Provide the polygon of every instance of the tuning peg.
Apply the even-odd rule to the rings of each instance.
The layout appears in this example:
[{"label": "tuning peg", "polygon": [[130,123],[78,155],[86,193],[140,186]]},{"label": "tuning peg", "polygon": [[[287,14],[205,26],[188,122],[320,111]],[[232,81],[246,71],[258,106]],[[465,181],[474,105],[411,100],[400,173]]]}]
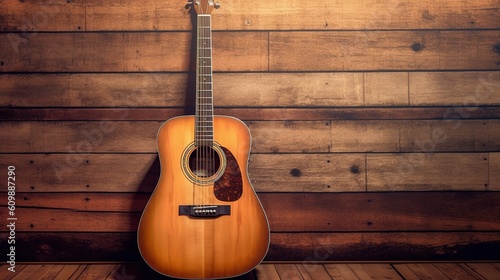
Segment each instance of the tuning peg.
[{"label": "tuning peg", "polygon": [[187,2],[185,5],[185,9],[189,9],[191,5],[192,7],[193,3],[194,2]]},{"label": "tuning peg", "polygon": [[215,9],[219,9],[221,5],[220,2],[215,2],[214,7]]}]

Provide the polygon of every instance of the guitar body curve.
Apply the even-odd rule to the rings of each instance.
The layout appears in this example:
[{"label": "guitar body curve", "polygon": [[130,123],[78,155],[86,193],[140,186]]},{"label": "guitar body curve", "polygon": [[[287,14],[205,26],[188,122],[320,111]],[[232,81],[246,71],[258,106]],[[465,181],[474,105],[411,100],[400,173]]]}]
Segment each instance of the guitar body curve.
[{"label": "guitar body curve", "polygon": [[[193,145],[195,120],[195,116],[182,116],[167,120],[158,131],[157,141],[161,170],[161,175],[156,187],[145,208],[139,224],[137,239],[140,253],[148,265],[159,273],[176,278],[197,279],[208,279],[234,277],[248,272],[260,263],[267,253],[269,242],[269,224],[261,204],[248,178],[247,171],[251,140],[249,131],[245,124],[236,118],[224,116],[213,116],[213,128],[214,142],[226,153],[222,157],[221,170],[227,173],[210,181],[199,183],[189,177],[189,162],[189,150]],[[229,188],[227,199],[215,196],[217,185],[221,181],[226,181],[219,185]],[[212,212],[219,212],[210,207],[217,207],[222,211],[215,216],[210,216]],[[239,192],[232,192],[232,187],[239,188]],[[236,177],[236,182],[231,181],[230,177]],[[203,211],[209,212],[205,218]],[[189,211],[195,211],[192,216]]]}]

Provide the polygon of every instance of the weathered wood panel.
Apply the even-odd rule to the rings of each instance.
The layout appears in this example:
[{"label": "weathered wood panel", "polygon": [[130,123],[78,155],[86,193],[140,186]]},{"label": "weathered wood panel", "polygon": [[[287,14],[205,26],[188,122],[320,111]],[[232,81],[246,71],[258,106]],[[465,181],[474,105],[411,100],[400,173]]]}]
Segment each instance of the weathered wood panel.
[{"label": "weathered wood panel", "polygon": [[278,153],[289,152],[400,152],[481,151],[498,150],[498,144],[494,140],[498,140],[500,122],[493,120],[476,121],[472,120],[403,121],[386,120],[388,121],[336,121],[314,122],[299,121],[277,122],[249,122],[249,126],[254,138],[260,140],[254,142],[253,147],[254,152]]},{"label": "weathered wood panel", "polygon": [[409,105],[409,97],[411,93],[409,90],[409,81],[408,77],[409,73],[405,72],[373,72],[364,74],[364,106],[405,106]]},{"label": "weathered wood panel", "polygon": [[[247,122],[256,121],[291,121],[302,120],[307,121],[348,120],[385,120],[389,119],[398,120],[424,120],[443,119],[442,116],[454,112],[456,108],[444,107],[432,107],[428,108],[422,107],[413,108],[409,107],[403,107],[393,108],[389,110],[385,108],[350,108],[346,107],[334,108],[319,108],[312,110],[305,108],[234,108],[214,107],[215,114],[233,116]],[[55,121],[63,119],[69,121],[164,121],[177,116],[192,114],[192,107],[156,108],[80,108],[7,108],[0,108],[0,120],[5,121]],[[500,111],[495,107],[479,107],[465,119],[490,119],[500,117]]]},{"label": "weathered wood panel", "polygon": [[259,195],[268,216],[273,232],[293,232],[326,231],[330,232],[379,231],[468,231],[474,230],[497,231],[499,227],[500,209],[498,205],[498,193],[474,192],[436,192],[432,193],[422,192],[395,192],[393,193],[336,193],[332,194],[318,193],[299,193],[293,194],[283,193],[275,194],[263,193]]},{"label": "weathered wood panel", "polygon": [[[456,122],[456,120],[487,119],[500,119],[500,111],[498,107],[481,107],[470,110],[463,107],[408,107],[376,108],[366,107],[353,108],[347,107],[316,108],[312,109],[306,108],[254,108],[214,107],[215,114],[233,116],[248,122],[255,121],[296,121],[365,120],[445,120],[449,122]],[[0,120],[5,121],[58,121],[62,120],[71,121],[165,121],[171,118],[192,113],[194,107],[157,108],[133,108],[129,107],[99,108],[0,108]],[[468,110],[468,115],[464,115],[464,110]]]},{"label": "weathered wood panel", "polygon": [[308,261],[323,261],[330,260],[334,261],[361,260],[431,260],[498,259],[498,252],[493,248],[499,248],[498,233],[446,232],[420,232],[404,233],[394,232],[392,233],[351,233],[347,234],[339,233],[277,233],[272,235],[272,244],[267,256],[269,260],[286,258],[287,260]]},{"label": "weathered wood panel", "polygon": [[[19,44],[13,45],[8,43],[10,34],[0,34],[0,51],[3,55],[0,64],[0,72],[139,72],[162,71],[186,71],[190,69],[192,42],[190,32],[154,32],[122,33],[109,32],[106,33],[35,33]],[[220,59],[214,58],[213,66],[215,71],[268,71],[268,34],[264,32],[220,32],[213,34],[213,50]],[[18,34],[14,36],[23,36]]]},{"label": "weathered wood panel", "polygon": [[[273,29],[360,29],[441,28],[469,28],[496,27],[500,26],[495,20],[496,12],[487,9],[495,5],[494,1],[482,1],[478,3],[469,3],[460,10],[451,1],[414,1],[405,5],[398,5],[398,2],[356,1],[339,1],[334,3],[322,0],[306,4],[282,0],[273,2],[265,1],[228,1],[221,4],[221,8],[213,12],[215,16],[214,29],[262,29],[266,30]],[[184,14],[184,2],[174,3],[167,5],[151,0],[142,5],[138,5],[130,1],[121,1],[112,5],[94,1],[88,4],[93,9],[89,10],[88,29],[119,29],[125,26],[130,29],[155,29],[190,28],[189,23]],[[179,23],[165,15],[183,19]],[[109,20],[114,17],[115,23]]]},{"label": "weathered wood panel", "polygon": [[367,154],[367,189],[370,191],[406,191],[410,190],[415,191],[430,191],[438,189],[443,190],[488,190],[490,180],[495,178],[490,178],[489,173],[489,155],[483,153],[455,154],[415,153],[408,154]]},{"label": "weathered wood panel", "polygon": [[498,55],[493,48],[500,40],[500,33],[495,31],[392,31],[368,32],[364,31],[348,32],[305,32],[270,32],[269,66],[271,71],[304,71],[399,70],[405,69],[412,70],[488,70],[498,69]]},{"label": "weathered wood panel", "polygon": [[[466,118],[477,110],[480,105],[500,105],[500,72],[487,71],[483,72],[414,72],[322,73],[214,73],[215,106],[254,107],[298,107],[353,106],[428,106],[467,106],[472,108],[460,108],[461,118]],[[0,105],[12,107],[174,107],[192,105],[194,76],[186,73],[109,73],[105,74],[10,74],[0,75]],[[450,117],[443,114],[443,118]]]},{"label": "weathered wood panel", "polygon": [[26,152],[37,153],[56,152],[85,154],[86,153],[111,151],[114,152],[134,152],[138,153],[151,152],[156,150],[156,134],[162,122],[119,122],[95,121],[97,122],[4,122],[0,124],[1,129],[0,136],[2,140],[1,152]]},{"label": "weathered wood panel", "polygon": [[[250,158],[249,175],[255,189],[260,192],[345,192],[374,191],[415,191],[438,190],[498,190],[498,153],[487,154],[481,153],[439,153],[381,154],[335,154],[252,154]],[[0,168],[6,170],[9,165],[15,166],[18,172],[17,187],[18,192],[78,192],[82,193],[103,192],[119,193],[124,192],[152,192],[159,178],[159,162],[156,154],[6,154],[0,155]]]},{"label": "weathered wood panel", "polygon": [[[273,232],[369,232],[442,231],[500,231],[500,206],[498,202],[500,192],[436,192],[432,193],[422,192],[365,193],[260,193],[259,197],[265,209]],[[122,194],[112,199],[110,205],[100,205],[100,211],[86,209],[92,205],[109,197],[109,193],[98,199],[92,199],[102,194],[58,194],[54,196],[60,199],[61,203],[49,205],[43,199],[47,194],[29,194],[19,193],[15,211],[17,219],[16,224],[16,232],[34,231],[63,232],[136,232],[141,212],[140,208],[146,204],[145,194]],[[118,212],[117,204],[120,199],[124,207],[129,206],[131,210]],[[3,192],[1,205],[6,206],[6,194]],[[6,221],[1,221],[3,227],[7,232]],[[73,202],[74,206],[69,205]]]},{"label": "weathered wood panel", "polygon": [[489,170],[490,177],[489,184],[489,189],[492,190],[500,190],[500,153],[490,153],[489,156],[489,163],[490,161]]},{"label": "weathered wood panel", "polygon": [[23,74],[5,75],[0,75],[0,91],[4,94],[0,95],[0,106],[25,107],[133,107],[173,107],[186,105],[187,95],[188,74],[168,73],[161,74],[155,73],[146,73],[136,74],[129,74],[37,74],[27,75]]},{"label": "weathered wood panel", "polygon": [[[266,257],[266,261],[294,260],[314,263],[323,261],[410,260],[416,261],[427,260],[496,260],[500,258],[500,244],[498,240],[498,233],[488,232],[386,232],[382,233],[271,233],[271,247]],[[20,261],[44,261],[48,262],[65,261],[91,262],[96,261],[137,261],[141,260],[136,243],[136,233],[132,232],[120,233],[75,233],[59,232],[55,233],[39,232],[26,232],[18,236],[19,243],[23,243],[23,250],[19,250],[16,260]],[[0,243],[0,249],[5,252],[7,242]],[[0,237],[5,241],[6,233],[0,233]]]},{"label": "weathered wood panel", "polygon": [[279,154],[275,155],[255,154],[251,156],[250,167],[250,177],[255,188],[261,192],[343,192],[358,191],[366,191],[365,154],[309,154],[305,155]]},{"label": "weathered wood panel", "polygon": [[[237,0],[223,2],[220,9],[215,11],[214,28],[228,30],[271,30],[276,29],[289,30],[371,29],[462,29],[499,28],[498,12],[495,8],[499,3],[494,0],[483,0],[458,4],[451,0],[429,1],[411,1],[403,3],[396,1],[350,1],[346,0],[334,2],[321,0],[304,4],[284,0],[272,1],[246,1]],[[187,11],[184,7],[186,1],[172,1],[167,3],[156,0],[147,0],[140,3],[128,0],[114,1],[110,3],[99,1],[84,1],[76,0],[68,2],[63,0],[45,1],[31,1],[23,2],[2,0],[0,3],[5,10],[5,16],[0,19],[0,30],[72,31],[77,30],[91,31],[106,30],[191,30],[191,23]]]},{"label": "weathered wood panel", "polygon": [[413,106],[431,106],[443,104],[461,106],[468,106],[472,108],[465,108],[461,111],[463,119],[472,113],[478,106],[486,104],[493,105],[500,103],[500,72],[467,72],[420,72],[409,73],[409,103]]},{"label": "weathered wood panel", "polygon": [[[86,9],[84,0],[73,0],[69,1],[65,0],[33,1],[18,1],[0,0],[0,5],[2,8],[2,12],[0,16],[0,31],[17,31],[30,32],[53,31],[82,31],[86,29]],[[8,37],[14,45],[18,44],[26,40],[25,36],[30,36],[26,34],[21,37],[16,36]]]},{"label": "weathered wood panel", "polygon": [[[364,31],[341,32],[331,31],[329,32],[271,32],[268,37],[268,32],[224,32],[214,33],[213,43],[215,56],[213,65],[215,71],[316,71],[387,70],[491,70],[498,69],[498,56],[494,47],[500,40],[500,33],[492,31],[382,31],[376,33]],[[187,32],[170,32],[112,33],[41,33],[31,37],[24,43],[20,43],[16,48],[7,43],[9,34],[0,34],[0,52],[9,55],[3,57],[0,72],[96,72],[185,71],[189,69],[191,34]],[[65,46],[67,51],[61,50],[61,46]]]},{"label": "weathered wood panel", "polygon": [[[216,112],[240,117],[249,124],[254,140],[249,174],[268,212],[273,232],[268,259],[313,261],[363,259],[499,259],[499,166],[500,135],[499,0],[458,1],[318,1],[306,4],[287,0],[249,2],[234,0],[214,12],[214,56]],[[156,0],[135,1],[56,0],[12,1],[0,0],[0,73],[0,118],[0,168],[16,165],[19,260],[54,261],[139,260],[135,235],[139,216],[160,175],[156,151],[156,131],[165,119],[192,111],[194,87],[194,45],[191,17],[180,1],[166,4]],[[293,266],[296,276],[308,278],[308,266]],[[6,190],[0,192],[0,207],[6,207]],[[103,267],[109,275],[117,268]],[[436,266],[436,270],[447,271],[447,266]],[[4,225],[0,237],[8,235]],[[367,267],[356,267],[363,274]]]},{"label": "weathered wood panel", "polygon": [[[247,123],[254,139],[252,150],[255,153],[290,153],[347,152],[445,152],[497,151],[500,147],[500,120],[462,120],[410,120],[406,121],[390,120],[330,121],[251,121]],[[136,153],[156,153],[156,134],[163,121],[104,121],[46,122],[0,122],[0,137],[3,141],[0,152],[5,153],[50,153],[59,152],[84,154],[97,152]]]},{"label": "weathered wood panel", "polygon": [[17,171],[17,192],[71,192],[75,193],[104,192],[116,193],[127,192],[152,192],[160,176],[160,167],[158,158],[156,154],[97,154],[75,153],[64,153],[60,154],[6,154],[0,155],[0,167],[7,171],[7,166],[15,166]]}]

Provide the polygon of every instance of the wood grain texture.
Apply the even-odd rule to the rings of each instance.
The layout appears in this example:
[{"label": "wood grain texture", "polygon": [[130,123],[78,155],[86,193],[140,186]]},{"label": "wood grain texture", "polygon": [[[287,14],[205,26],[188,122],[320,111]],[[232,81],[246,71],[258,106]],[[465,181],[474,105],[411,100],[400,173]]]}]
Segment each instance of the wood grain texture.
[{"label": "wood grain texture", "polygon": [[[191,48],[192,44],[190,32],[162,32],[120,33],[109,32],[103,33],[36,33],[20,43],[14,46],[8,43],[10,36],[22,36],[5,33],[0,34],[0,53],[5,54],[1,59],[0,72],[141,72],[164,71],[188,71],[190,67]],[[213,48],[219,58],[230,57],[230,60],[214,59],[213,69],[217,71],[259,71],[268,70],[268,37],[266,32],[221,32],[213,34]],[[246,42],[253,42],[250,46]]]},{"label": "wood grain texture", "polygon": [[[340,32],[336,31],[316,32],[228,32],[213,33],[214,52],[220,57],[226,57],[231,59],[220,60],[214,59],[213,67],[215,71],[325,71],[396,70],[497,70],[498,55],[494,50],[494,45],[499,43],[500,38],[497,32],[490,31],[381,31],[376,33],[365,31]],[[9,34],[0,34],[0,50],[6,54],[0,69],[3,72],[102,72],[173,71],[187,71],[189,66],[191,34],[187,32],[148,32],[142,33],[43,33],[33,36],[13,49],[12,45],[7,43]],[[60,51],[59,45],[67,46],[67,51]],[[250,46],[246,42],[253,42]]]},{"label": "wood grain texture", "polygon": [[[248,122],[253,139],[252,152],[258,153],[369,152],[449,152],[494,151],[498,149],[500,144],[500,122],[496,120],[459,120],[402,121],[394,120],[328,121],[254,121]],[[155,121],[84,121],[66,122],[62,121],[32,122],[0,122],[0,137],[5,145],[0,148],[1,153],[51,153],[58,152],[83,154],[88,153],[156,153],[156,133],[163,122]]]},{"label": "wood grain texture", "polygon": [[[237,277],[227,278],[231,280],[281,280],[298,279],[302,280],[363,279],[404,279],[408,280],[431,279],[495,279],[499,269],[498,263],[493,261],[481,263],[475,262],[423,262],[399,262],[385,261],[377,263],[359,262],[317,262],[311,263],[299,261],[284,263],[269,261],[258,265],[253,271]],[[84,265],[61,263],[63,262],[49,263],[44,262],[39,265],[35,264],[19,265],[15,273],[7,271],[8,265],[0,265],[0,275],[6,280],[38,277],[62,280],[86,279],[91,277],[109,280],[120,278],[132,278],[138,280],[156,280],[169,279],[155,272],[145,264],[141,262],[124,263],[120,262],[113,262],[109,263],[99,262]],[[95,274],[89,274],[89,272],[98,272]]]},{"label": "wood grain texture", "polygon": [[262,140],[254,142],[253,148],[254,152],[265,153],[301,152],[305,153],[318,152],[436,152],[445,151],[449,152],[456,151],[495,151],[498,147],[495,141],[498,136],[499,123],[497,120],[471,121],[457,119],[459,120],[421,121],[331,121],[319,122],[297,121],[275,122],[249,122],[253,137]]},{"label": "wood grain texture", "polygon": [[[498,192],[395,192],[391,193],[381,192],[371,193],[367,192],[355,193],[259,193],[259,197],[267,214],[272,232],[342,232],[346,233],[363,232],[466,231],[470,232],[479,231],[497,232],[500,228],[499,218]],[[91,209],[88,208],[110,195],[96,193],[75,195],[68,193],[54,196],[64,201],[57,205],[48,205],[43,200],[48,194],[27,194],[19,193],[20,200],[16,213],[18,220],[16,224],[16,232],[135,232],[140,218],[140,204],[146,202],[144,196],[132,193],[119,195],[110,200],[110,204]],[[2,193],[2,206],[6,205],[6,194]],[[124,206],[116,206],[120,201]],[[74,206],[69,205],[73,200]],[[24,201],[25,196],[28,200]]]},{"label": "wood grain texture", "polygon": [[[346,107],[314,108],[314,110],[307,108],[259,108],[215,107],[214,112],[218,115],[226,115],[236,117],[247,122],[258,121],[312,121],[365,120],[443,120],[458,123],[456,120],[491,119],[500,119],[500,111],[498,106],[480,106],[473,109],[469,107],[393,107],[389,108],[379,107],[356,107],[352,108]],[[130,107],[116,108],[22,108],[0,108],[0,120],[7,121],[133,121],[164,121],[171,118],[192,113],[193,107],[158,108],[134,108]],[[468,114],[463,114],[466,109]]]},{"label": "wood grain texture", "polygon": [[460,112],[465,117],[482,104],[488,104],[492,105],[500,103],[500,72],[470,72],[469,71],[452,73],[448,72],[437,72],[433,73],[417,72],[409,74],[409,104],[415,106],[431,106],[445,103],[449,105],[462,106],[471,108],[464,109]]},{"label": "wood grain texture", "polygon": [[[305,5],[284,0],[272,1],[255,1],[251,2],[236,0],[222,3],[221,8],[215,11],[216,18],[214,29],[237,30],[286,30],[377,29],[465,29],[498,28],[498,11],[494,8],[498,3],[493,0],[485,0],[463,3],[459,6],[453,0],[427,1],[412,1],[402,4],[397,1],[384,2],[374,1],[338,1],[333,4],[329,1],[319,0]],[[28,21],[33,29],[41,31],[61,31],[84,30],[88,31],[113,30],[191,30],[191,23],[183,1],[175,1],[167,3],[155,0],[147,0],[140,3],[128,0],[123,0],[106,3],[99,1],[46,1],[14,2],[4,1],[0,2],[6,9],[5,14],[10,17],[0,18],[0,30],[23,30]],[[41,19],[31,20],[31,15],[41,12],[50,20]]]},{"label": "wood grain texture", "polygon": [[[454,106],[462,114],[458,117],[466,118],[485,105],[500,105],[500,72],[485,71],[481,72],[398,72],[337,73],[214,73],[214,105],[222,107],[280,107],[284,108],[297,107],[311,108],[332,107],[361,107],[367,108],[377,106]],[[8,74],[0,75],[0,105],[12,107],[62,107],[66,108],[79,107],[174,107],[193,106],[192,85],[193,75],[186,73],[107,73],[103,74]]]},{"label": "wood grain texture", "polygon": [[251,156],[250,167],[250,174],[252,182],[258,191],[263,192],[336,192],[365,191],[366,182],[365,179],[365,155],[361,154],[310,154],[306,155],[278,154],[274,155],[260,154],[255,154]]},{"label": "wood grain texture", "polygon": [[489,171],[490,177],[489,184],[489,188],[487,189],[494,190],[500,190],[500,153],[490,153],[489,156],[490,165]]},{"label": "wood grain texture", "polygon": [[[390,191],[468,190],[498,190],[498,153],[427,153],[393,154],[365,153],[341,154],[251,154],[249,168],[250,180],[258,192],[335,192]],[[83,199],[89,199],[85,210],[99,209],[99,202],[89,196],[92,192],[115,193],[118,200],[120,193],[147,193],[153,190],[158,181],[160,165],[156,154],[2,154],[0,158],[0,169],[12,165],[23,172],[19,177],[17,191],[29,193],[52,193],[54,198],[47,197],[43,199],[56,203],[59,193],[81,193]],[[109,197],[111,204],[115,198]]]},{"label": "wood grain texture", "polygon": [[1,0],[2,12],[0,16],[0,30],[5,32],[20,31],[26,33],[22,37],[14,36],[10,37],[10,42],[15,45],[25,40],[27,36],[32,36],[25,32],[58,31],[82,31],[86,29],[86,12],[85,1],[81,0],[73,0],[69,2],[64,0],[34,1],[15,1]]},{"label": "wood grain texture", "polygon": [[387,260],[453,260],[476,259],[474,255],[481,259],[497,259],[498,253],[491,249],[499,246],[497,233],[443,232],[415,232],[409,233],[393,232],[391,233],[351,233],[347,234],[341,233],[276,233],[272,235],[272,244],[267,259],[272,260],[276,258],[281,259],[284,255],[289,260],[312,262],[332,261],[367,260],[367,259],[380,261]]},{"label": "wood grain texture", "polygon": [[[388,232],[386,233],[275,233],[271,235],[272,245],[266,259],[267,261],[294,260],[312,264],[327,261],[364,261],[374,259],[379,261],[402,260],[410,261],[433,260],[495,260],[499,258],[499,250],[498,233],[484,232]],[[131,232],[122,233],[74,232],[26,232],[18,236],[20,242],[25,245],[25,250],[20,250],[16,260],[25,261],[52,262],[56,261],[79,262],[108,261],[137,261],[141,260],[136,244],[136,234]],[[494,267],[482,267],[478,264],[472,267],[476,271],[483,273],[496,271]],[[0,233],[0,238],[6,238],[6,233]],[[2,242],[2,250],[7,250]],[[74,250],[66,250],[69,246]]]},{"label": "wood grain texture", "polygon": [[455,190],[488,190],[490,180],[494,179],[489,176],[489,155],[484,153],[452,154],[448,153],[442,154],[430,153],[415,153],[395,155],[393,154],[367,154],[367,187],[369,191],[378,191],[382,190],[403,191],[411,190],[420,191],[431,191],[437,189],[445,190],[449,188]]},{"label": "wood grain texture", "polygon": [[[213,13],[215,113],[242,118],[250,127],[253,138],[249,175],[271,217],[273,234],[268,259],[313,262],[329,260],[500,260],[499,227],[500,137],[499,0],[456,1],[452,0],[390,1],[318,1],[307,3],[286,0],[225,2]],[[159,126],[168,118],[191,113],[194,103],[194,45],[191,16],[181,1],[162,2],[157,0],[133,1],[60,0],[0,1],[0,170],[16,165],[19,242],[18,261],[140,261],[135,235],[139,216],[160,175],[155,142]],[[307,265],[295,265],[280,271],[301,278],[347,275],[363,279],[368,271],[380,276],[380,271],[365,267],[343,265],[312,273]],[[465,274],[453,274],[447,265],[418,267],[406,265],[404,277],[449,274],[458,279]],[[112,277],[118,266],[96,271],[84,264],[62,272],[66,275],[94,276],[103,271]],[[471,275],[497,275],[496,267],[463,265],[462,269]],[[20,267],[30,274],[52,273],[48,267]],[[0,190],[0,207],[6,207],[6,189]],[[6,226],[1,226],[0,238],[7,238]],[[0,243],[0,251],[7,251],[6,243]]]},{"label": "wood grain texture", "polygon": [[498,55],[492,47],[500,41],[500,33],[493,31],[479,31],[475,32],[463,31],[393,31],[367,32],[363,31],[349,32],[310,32],[299,31],[295,32],[270,32],[269,66],[271,71],[306,71],[399,70],[403,69],[414,70],[491,70],[498,69]]},{"label": "wood grain texture", "polygon": [[[9,164],[14,166],[24,174],[17,177],[17,192],[47,192],[51,193],[66,192],[81,193],[102,192],[116,193],[118,198],[120,193],[125,192],[152,192],[158,181],[160,166],[157,154],[98,154],[76,153],[63,153],[61,154],[19,154],[15,155],[9,154],[0,155],[0,166],[5,169]],[[54,200],[47,197],[47,201],[53,201]]]},{"label": "wood grain texture", "polygon": [[[322,193],[274,194],[260,194],[263,205],[267,212],[273,232],[296,232],[319,231],[342,232],[365,231],[412,231],[433,230],[437,231],[484,230],[494,231],[498,230],[498,217],[489,213],[498,213],[496,198],[497,193],[470,192],[443,192],[429,193],[423,192],[415,193],[395,192],[393,193],[342,193],[326,194]],[[293,221],[301,221],[299,224]]]}]

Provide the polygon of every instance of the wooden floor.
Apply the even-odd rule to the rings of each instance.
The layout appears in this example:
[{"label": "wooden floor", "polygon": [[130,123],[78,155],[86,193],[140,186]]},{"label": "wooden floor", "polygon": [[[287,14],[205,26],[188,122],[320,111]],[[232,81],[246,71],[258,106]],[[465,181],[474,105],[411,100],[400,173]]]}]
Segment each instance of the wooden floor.
[{"label": "wooden floor", "polygon": [[[321,264],[285,263],[266,263],[259,265],[253,272],[232,279],[236,280],[302,280],[373,279],[465,279],[500,279],[500,262],[478,263],[443,263],[325,263]],[[16,264],[15,272],[8,271],[9,265],[0,265],[0,279],[45,279],[49,280],[56,279],[79,279],[112,279],[116,280],[169,279],[161,276],[152,271],[144,264],[133,263],[121,264],[112,263],[80,264],[57,264]]]}]

